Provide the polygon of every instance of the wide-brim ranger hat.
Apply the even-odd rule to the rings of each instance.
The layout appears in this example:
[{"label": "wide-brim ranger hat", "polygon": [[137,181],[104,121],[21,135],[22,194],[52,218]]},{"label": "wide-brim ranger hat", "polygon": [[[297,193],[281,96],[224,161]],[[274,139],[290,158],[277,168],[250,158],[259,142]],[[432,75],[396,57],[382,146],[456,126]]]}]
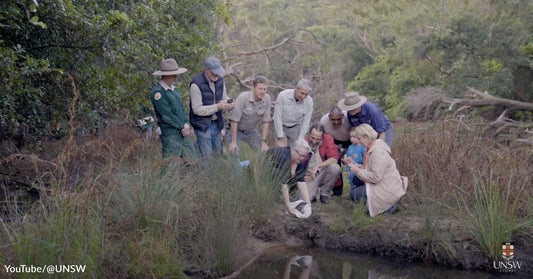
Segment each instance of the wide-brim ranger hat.
[{"label": "wide-brim ranger hat", "polygon": [[188,70],[185,68],[180,68],[177,63],[174,59],[170,58],[161,61],[161,70],[159,70],[153,73],[153,75],[158,76],[164,76],[180,74],[184,73]]},{"label": "wide-brim ranger hat", "polygon": [[342,110],[348,111],[356,109],[360,107],[367,101],[367,97],[359,95],[359,93],[355,91],[349,91],[351,92],[347,92],[344,94],[345,98],[341,99],[338,103],[338,107]]}]

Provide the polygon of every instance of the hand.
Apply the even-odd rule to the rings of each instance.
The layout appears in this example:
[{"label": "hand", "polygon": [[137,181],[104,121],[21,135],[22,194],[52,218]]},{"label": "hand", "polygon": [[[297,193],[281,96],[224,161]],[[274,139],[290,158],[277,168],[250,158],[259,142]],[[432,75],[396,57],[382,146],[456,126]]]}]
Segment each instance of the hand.
[{"label": "hand", "polygon": [[287,145],[285,141],[285,138],[278,138],[278,142],[277,143],[278,147],[286,147]]},{"label": "hand", "polygon": [[349,167],[350,171],[355,174],[358,173],[359,170],[363,169],[363,166],[359,164],[351,162],[352,163],[350,163],[345,166]]},{"label": "hand", "polygon": [[341,160],[347,167],[350,164],[354,163],[353,161],[353,157],[351,156],[349,157],[345,155],[344,156]]},{"label": "hand", "polygon": [[191,130],[190,126],[186,123],[185,123],[183,128],[181,130],[182,135],[185,137],[189,136],[191,131]]},{"label": "hand", "polygon": [[237,149],[237,143],[233,141],[231,141],[229,145],[229,151],[231,152],[235,152]]},{"label": "hand", "polygon": [[223,100],[218,103],[217,104],[217,109],[220,111],[228,111],[234,108],[234,103],[227,103],[227,101],[225,100]]}]

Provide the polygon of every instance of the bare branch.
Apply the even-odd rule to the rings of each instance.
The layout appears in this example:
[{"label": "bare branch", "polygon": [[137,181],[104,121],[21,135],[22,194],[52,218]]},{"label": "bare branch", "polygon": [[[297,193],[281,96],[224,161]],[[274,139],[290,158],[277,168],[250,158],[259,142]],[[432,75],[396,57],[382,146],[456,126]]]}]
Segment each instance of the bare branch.
[{"label": "bare branch", "polygon": [[262,49],[254,51],[242,52],[236,54],[228,59],[229,59],[242,56],[249,56],[265,52],[271,50],[273,50],[281,46],[289,41],[294,35],[293,36],[287,37],[277,44],[274,45],[269,47],[266,47]]},{"label": "bare branch", "polygon": [[533,111],[533,103],[522,102],[493,96],[486,92],[482,92],[476,89],[469,87],[467,92],[473,94],[478,97],[481,97],[478,99],[466,99],[448,98],[444,98],[443,101],[448,103],[465,105],[473,107],[492,106],[503,106],[510,109],[530,111]]}]

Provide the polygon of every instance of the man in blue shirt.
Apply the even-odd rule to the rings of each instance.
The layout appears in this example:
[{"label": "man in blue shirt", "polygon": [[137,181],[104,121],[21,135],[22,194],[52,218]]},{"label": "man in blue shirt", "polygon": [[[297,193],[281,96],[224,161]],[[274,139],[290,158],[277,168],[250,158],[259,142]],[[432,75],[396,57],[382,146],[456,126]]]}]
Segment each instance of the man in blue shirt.
[{"label": "man in blue shirt", "polygon": [[378,105],[367,101],[366,96],[360,96],[358,92],[350,92],[345,93],[345,97],[338,102],[338,107],[343,110],[347,110],[347,117],[351,128],[356,127],[362,124],[369,124],[378,134],[378,138],[384,140],[391,148],[393,140],[393,127],[388,118],[383,114]]}]

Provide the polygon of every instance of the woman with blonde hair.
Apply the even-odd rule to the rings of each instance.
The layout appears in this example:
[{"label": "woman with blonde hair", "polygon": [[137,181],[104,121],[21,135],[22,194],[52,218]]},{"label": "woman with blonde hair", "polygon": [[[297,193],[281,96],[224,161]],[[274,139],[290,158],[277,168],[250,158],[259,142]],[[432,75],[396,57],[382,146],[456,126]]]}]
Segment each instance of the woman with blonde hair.
[{"label": "woman with blonde hair", "polygon": [[406,177],[400,176],[394,160],[391,155],[391,149],[384,141],[378,138],[378,134],[369,124],[361,124],[355,128],[354,132],[357,139],[367,150],[364,155],[364,164],[360,165],[345,157],[343,161],[357,177],[366,183],[367,204],[370,216],[374,217],[386,211],[393,214],[397,208],[397,202],[406,192],[408,182]]}]

